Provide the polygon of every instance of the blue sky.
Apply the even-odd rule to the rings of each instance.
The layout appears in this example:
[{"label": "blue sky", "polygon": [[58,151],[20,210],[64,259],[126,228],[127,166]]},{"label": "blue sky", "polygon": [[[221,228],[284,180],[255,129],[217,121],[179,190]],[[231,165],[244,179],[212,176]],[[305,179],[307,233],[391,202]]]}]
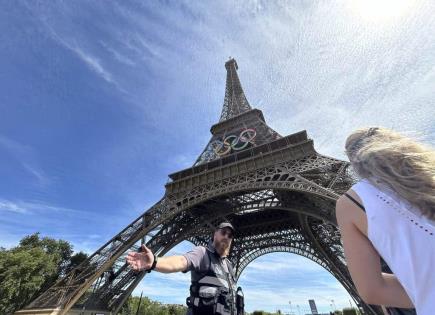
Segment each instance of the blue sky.
[{"label": "blue sky", "polygon": [[[320,153],[343,159],[343,142],[348,132],[360,126],[381,125],[399,130],[429,143],[435,143],[435,3],[429,0],[326,1],[238,1],[147,1],[102,2],[97,1],[0,1],[0,179],[0,246],[12,247],[24,236],[37,231],[43,235],[69,240],[76,249],[91,253],[163,196],[167,174],[191,166],[210,138],[209,127],[218,121],[223,101],[226,75],[224,65],[229,56],[235,57],[239,65],[239,75],[250,105],[262,110],[269,125],[283,135],[306,129]],[[245,289],[248,309],[285,309],[289,300],[307,309],[307,298],[314,297],[322,310],[329,311],[331,298],[339,306],[349,305],[345,291],[330,275],[308,260],[289,254],[271,254],[258,259],[248,266],[240,280]],[[154,275],[149,276],[153,289],[145,281],[136,289],[164,302],[183,303],[188,287],[188,275]],[[264,265],[281,271],[279,284]],[[191,245],[184,243],[174,249],[174,253],[186,251]]]}]

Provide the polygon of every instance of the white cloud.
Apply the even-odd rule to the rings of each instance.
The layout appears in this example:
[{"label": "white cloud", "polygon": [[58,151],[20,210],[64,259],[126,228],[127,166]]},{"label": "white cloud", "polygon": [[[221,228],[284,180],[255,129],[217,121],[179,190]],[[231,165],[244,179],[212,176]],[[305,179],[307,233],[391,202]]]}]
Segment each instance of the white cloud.
[{"label": "white cloud", "polygon": [[70,42],[66,39],[61,37],[49,24],[45,24],[46,28],[53,39],[64,47],[68,49],[74,53],[92,70],[99,76],[109,83],[117,83],[112,79],[112,74],[107,71],[102,65],[99,59],[93,56],[89,52],[85,52],[83,48],[79,47],[78,43],[74,39]]},{"label": "white cloud", "polygon": [[0,149],[2,148],[8,153],[12,155],[20,164],[24,170],[25,170],[35,178],[37,179],[37,183],[42,187],[49,185],[52,181],[50,177],[46,173],[40,165],[38,155],[35,149],[28,145],[26,145],[7,137],[0,134]]},{"label": "white cloud", "polygon": [[0,210],[2,209],[19,213],[25,214],[37,212],[57,212],[79,214],[83,215],[87,213],[86,211],[68,208],[52,205],[44,203],[32,202],[20,200],[16,201],[12,201],[0,198]]},{"label": "white cloud", "polygon": [[105,80],[110,83],[115,83],[115,82],[112,77],[112,74],[107,71],[102,65],[99,59],[93,56],[89,53],[85,53],[82,49],[77,46],[72,46],[62,41],[66,47],[77,54],[80,58],[83,61],[95,72],[101,77]]},{"label": "white cloud", "polygon": [[24,214],[28,213],[28,209],[24,208],[23,206],[19,206],[18,204],[5,200],[0,200],[0,210],[14,212],[22,214]]},{"label": "white cloud", "polygon": [[56,30],[54,26],[50,24],[49,20],[43,13],[39,17],[39,21],[46,31],[51,38],[56,42],[62,46],[75,54],[81,61],[85,63],[88,68],[93,71],[96,75],[117,88],[121,93],[126,93],[119,83],[114,77],[112,73],[103,65],[101,58],[96,56],[86,48],[86,43],[81,41],[76,37],[74,33],[65,32],[61,34],[59,30]]},{"label": "white cloud", "polygon": [[136,63],[131,59],[120,52],[114,48],[110,46],[106,43],[102,41],[100,41],[101,45],[108,51],[112,54],[115,59],[119,62],[129,66],[134,66]]}]

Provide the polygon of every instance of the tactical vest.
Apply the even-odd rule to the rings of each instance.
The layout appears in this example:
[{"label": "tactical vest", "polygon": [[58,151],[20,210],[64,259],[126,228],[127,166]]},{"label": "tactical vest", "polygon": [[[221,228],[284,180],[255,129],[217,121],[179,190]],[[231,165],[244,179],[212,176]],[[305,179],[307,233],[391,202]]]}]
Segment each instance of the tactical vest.
[{"label": "tactical vest", "polygon": [[[216,253],[212,252],[207,247],[206,252],[209,259],[209,264],[208,269],[202,272],[192,275],[192,283],[190,287],[189,307],[191,310],[193,315],[236,315],[236,283],[231,263],[227,263],[226,259],[221,259]],[[228,272],[226,272],[223,265],[225,262],[227,266]]]}]

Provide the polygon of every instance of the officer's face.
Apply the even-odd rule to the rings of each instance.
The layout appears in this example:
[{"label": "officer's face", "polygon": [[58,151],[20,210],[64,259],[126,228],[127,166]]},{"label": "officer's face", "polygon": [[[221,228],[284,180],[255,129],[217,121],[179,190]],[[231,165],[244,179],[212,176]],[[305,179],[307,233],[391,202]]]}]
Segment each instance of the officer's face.
[{"label": "officer's face", "polygon": [[226,227],[227,228],[220,229],[218,230],[220,235],[223,237],[225,237],[229,239],[230,240],[232,240],[233,236],[233,232],[230,228]]},{"label": "officer's face", "polygon": [[214,242],[215,248],[219,250],[220,251],[224,251],[228,250],[231,244],[233,237],[233,231],[229,228],[222,228],[224,229],[219,229],[215,231],[214,236]]}]

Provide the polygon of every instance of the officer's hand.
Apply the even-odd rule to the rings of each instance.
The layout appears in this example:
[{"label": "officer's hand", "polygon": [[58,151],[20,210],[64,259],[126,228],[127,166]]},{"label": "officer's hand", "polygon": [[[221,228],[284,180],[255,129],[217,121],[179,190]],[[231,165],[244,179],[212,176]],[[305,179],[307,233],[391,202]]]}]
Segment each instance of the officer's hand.
[{"label": "officer's hand", "polygon": [[144,245],[142,245],[141,250],[141,252],[129,252],[126,258],[127,263],[131,266],[133,270],[140,271],[145,270],[151,268],[152,264],[154,260],[154,256],[150,249],[148,248]]}]

